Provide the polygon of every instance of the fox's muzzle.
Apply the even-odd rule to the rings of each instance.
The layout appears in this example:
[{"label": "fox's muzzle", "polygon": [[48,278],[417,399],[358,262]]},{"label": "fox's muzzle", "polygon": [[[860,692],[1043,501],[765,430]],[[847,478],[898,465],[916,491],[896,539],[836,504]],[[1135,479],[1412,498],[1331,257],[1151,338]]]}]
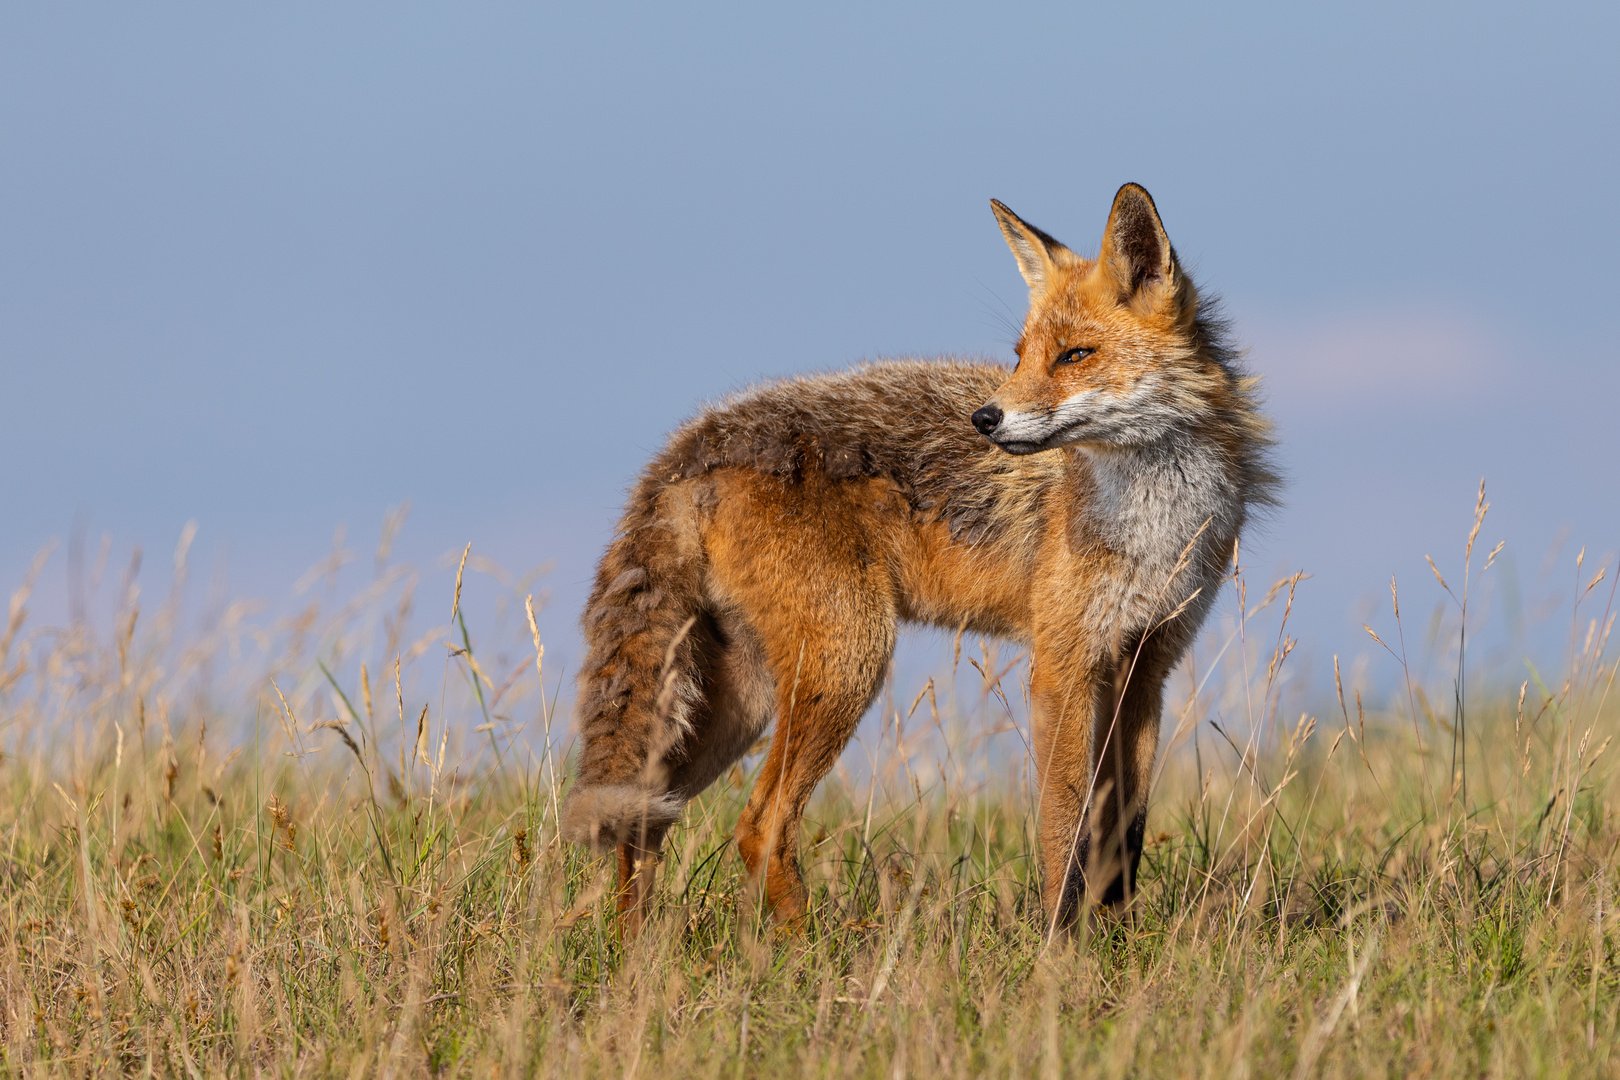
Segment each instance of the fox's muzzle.
[{"label": "fox's muzzle", "polygon": [[1046,448],[1045,443],[1019,438],[1008,438],[1009,432],[1004,429],[1005,411],[997,404],[991,401],[972,413],[971,422],[977,431],[999,449],[1014,455],[1027,455]]},{"label": "fox's muzzle", "polygon": [[1002,410],[999,406],[992,402],[981,407],[972,414],[971,421],[976,430],[982,435],[988,438],[992,437],[995,430],[1001,423],[1004,415]]}]

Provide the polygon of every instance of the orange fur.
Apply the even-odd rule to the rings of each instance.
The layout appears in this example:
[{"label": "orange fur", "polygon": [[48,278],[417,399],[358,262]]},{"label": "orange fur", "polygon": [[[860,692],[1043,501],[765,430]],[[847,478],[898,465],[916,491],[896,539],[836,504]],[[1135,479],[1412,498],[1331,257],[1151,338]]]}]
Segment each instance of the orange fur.
[{"label": "orange fur", "polygon": [[779,920],[796,924],[810,902],[796,863],[796,837],[804,807],[877,692],[903,621],[1000,635],[1029,645],[1045,903],[1054,924],[1069,922],[1086,903],[1127,901],[1140,850],[1165,679],[1195,634],[1251,507],[1274,501],[1267,426],[1207,304],[1181,269],[1147,192],[1128,184],[1116,198],[1097,259],[1084,259],[995,203],[993,208],[1032,292],[1016,370],[967,361],[897,362],[765,385],[706,410],[681,428],[643,474],[600,568],[584,621],[589,648],[576,712],[584,748],[562,821],[569,838],[619,850],[626,929],[638,927],[649,902],[658,847],[682,806],[728,768],[777,719],[769,751],[735,831],[740,852]]}]

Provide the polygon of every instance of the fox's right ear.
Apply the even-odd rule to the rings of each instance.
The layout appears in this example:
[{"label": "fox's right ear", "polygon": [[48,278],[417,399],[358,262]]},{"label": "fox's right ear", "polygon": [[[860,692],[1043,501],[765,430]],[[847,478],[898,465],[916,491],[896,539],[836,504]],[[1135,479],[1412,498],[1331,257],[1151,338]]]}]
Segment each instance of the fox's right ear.
[{"label": "fox's right ear", "polygon": [[1021,274],[1032,292],[1039,290],[1051,280],[1057,266],[1073,261],[1075,257],[1069,249],[1041,230],[1025,222],[998,200],[992,199],[991,205],[999,226],[1017,262]]}]

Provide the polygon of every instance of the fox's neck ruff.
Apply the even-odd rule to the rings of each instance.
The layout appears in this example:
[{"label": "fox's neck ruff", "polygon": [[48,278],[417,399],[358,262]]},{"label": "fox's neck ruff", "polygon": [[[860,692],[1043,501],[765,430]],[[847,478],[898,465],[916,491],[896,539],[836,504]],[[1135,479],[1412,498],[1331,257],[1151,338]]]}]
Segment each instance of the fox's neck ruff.
[{"label": "fox's neck ruff", "polygon": [[[1111,550],[1124,557],[1132,569],[1135,593],[1146,601],[1160,595],[1162,609],[1172,609],[1196,589],[1209,589],[1221,556],[1237,534],[1245,513],[1238,476],[1217,445],[1195,432],[1179,430],[1147,444],[1127,447],[1084,446],[1078,453],[1089,466],[1094,485],[1091,496],[1079,511],[1091,527],[1089,531]],[[1187,564],[1176,570],[1185,553]]]}]

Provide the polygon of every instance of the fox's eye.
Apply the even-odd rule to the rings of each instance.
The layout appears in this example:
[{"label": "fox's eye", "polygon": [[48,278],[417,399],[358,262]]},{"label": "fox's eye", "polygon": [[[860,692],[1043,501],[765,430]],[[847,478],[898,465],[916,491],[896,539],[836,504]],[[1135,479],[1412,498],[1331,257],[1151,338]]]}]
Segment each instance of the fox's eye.
[{"label": "fox's eye", "polygon": [[1067,349],[1056,358],[1056,364],[1069,364],[1081,361],[1094,354],[1095,348],[1078,347]]}]

